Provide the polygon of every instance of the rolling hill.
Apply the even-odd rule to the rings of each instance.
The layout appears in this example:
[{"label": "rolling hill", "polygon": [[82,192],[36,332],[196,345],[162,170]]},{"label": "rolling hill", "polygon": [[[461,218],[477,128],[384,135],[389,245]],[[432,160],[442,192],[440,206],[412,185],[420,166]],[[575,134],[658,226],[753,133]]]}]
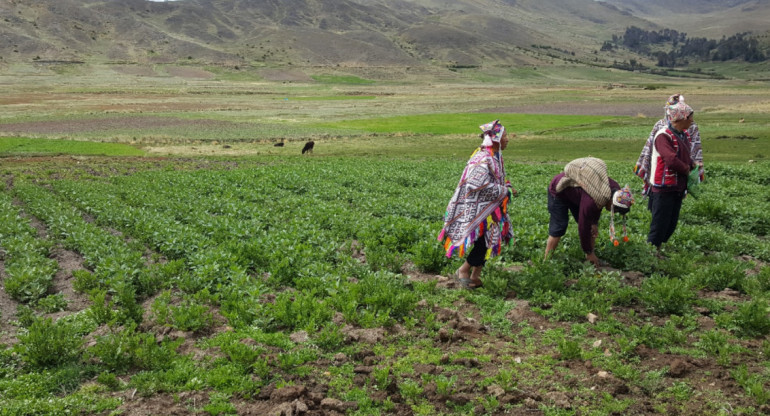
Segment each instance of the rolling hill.
[{"label": "rolling hill", "polygon": [[675,0],[671,1],[657,0],[602,0],[626,12],[654,23],[662,27],[674,29],[686,33],[691,37],[704,37],[717,39],[722,37],[744,32],[753,32],[759,34],[766,32],[770,29],[770,0]]},{"label": "rolling hill", "polygon": [[[647,29],[660,28],[669,18],[644,5],[651,2],[624,0],[431,0],[186,0],[171,2],[153,2],[141,0],[5,0],[0,6],[0,62],[69,61],[145,64],[186,62],[200,64],[286,66],[428,66],[459,67],[537,65],[551,62],[555,59],[594,62],[614,59],[597,53],[603,42],[632,25]],[[707,1],[709,13],[730,12],[730,25],[735,26],[742,16],[752,15],[751,8],[768,0],[734,1],[719,5],[723,2]],[[693,15],[688,24],[697,25],[698,16]]]}]

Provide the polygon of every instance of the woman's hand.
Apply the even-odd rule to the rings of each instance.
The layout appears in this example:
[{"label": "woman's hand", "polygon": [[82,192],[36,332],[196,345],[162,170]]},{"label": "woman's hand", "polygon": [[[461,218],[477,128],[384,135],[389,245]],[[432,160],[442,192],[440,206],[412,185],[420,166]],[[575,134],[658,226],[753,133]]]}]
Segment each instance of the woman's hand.
[{"label": "woman's hand", "polygon": [[511,183],[509,182],[511,181],[506,181],[505,185],[508,189],[509,197],[516,197],[518,194],[518,192],[513,188]]},{"label": "woman's hand", "polygon": [[586,260],[587,260],[592,263],[596,268],[600,267],[600,261],[594,252],[590,253],[587,253],[586,256]]}]

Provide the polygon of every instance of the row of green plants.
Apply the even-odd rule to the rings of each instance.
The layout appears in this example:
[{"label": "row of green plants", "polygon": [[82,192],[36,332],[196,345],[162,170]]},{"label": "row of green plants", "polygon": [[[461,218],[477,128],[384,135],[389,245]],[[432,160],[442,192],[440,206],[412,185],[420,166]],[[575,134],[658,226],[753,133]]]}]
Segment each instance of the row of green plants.
[{"label": "row of green plants", "polygon": [[6,292],[11,298],[24,303],[34,302],[46,296],[50,289],[58,266],[55,260],[49,258],[51,246],[50,241],[38,237],[37,230],[30,224],[29,220],[22,217],[18,207],[14,206],[12,196],[0,192],[0,238],[5,271],[6,276],[3,281],[3,285]]}]

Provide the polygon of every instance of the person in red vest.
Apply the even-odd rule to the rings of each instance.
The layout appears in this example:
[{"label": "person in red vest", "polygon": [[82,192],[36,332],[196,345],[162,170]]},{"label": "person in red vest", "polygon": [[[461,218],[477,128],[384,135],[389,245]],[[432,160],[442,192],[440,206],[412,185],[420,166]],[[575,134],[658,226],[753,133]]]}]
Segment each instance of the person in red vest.
[{"label": "person in red vest", "polygon": [[669,240],[676,229],[683,200],[686,193],[689,172],[697,167],[691,155],[690,140],[687,131],[693,123],[693,109],[682,100],[666,108],[669,119],[667,127],[659,130],[654,137],[651,153],[649,180],[651,185],[650,198],[650,207],[652,215],[647,241],[660,251],[661,245]]}]

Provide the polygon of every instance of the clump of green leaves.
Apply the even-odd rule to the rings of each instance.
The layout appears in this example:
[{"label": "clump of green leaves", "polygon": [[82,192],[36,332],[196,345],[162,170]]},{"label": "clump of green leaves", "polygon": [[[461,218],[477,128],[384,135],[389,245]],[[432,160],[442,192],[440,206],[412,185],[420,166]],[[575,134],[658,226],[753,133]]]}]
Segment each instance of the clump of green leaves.
[{"label": "clump of green leaves", "polygon": [[549,260],[538,260],[526,266],[522,272],[518,274],[516,279],[513,285],[517,293],[526,298],[533,296],[536,293],[557,292],[561,292],[565,290],[566,275],[564,269],[564,263],[558,260],[555,257]]},{"label": "clump of green leaves", "polygon": [[23,262],[17,259],[12,262],[7,262],[5,270],[7,276],[4,280],[5,290],[12,298],[21,302],[26,302],[33,301],[45,296],[52,284],[53,280],[53,276],[57,270],[58,266],[55,260],[39,257],[32,257]]},{"label": "clump of green leaves", "polygon": [[755,399],[759,405],[763,405],[770,401],[770,391],[765,389],[764,385],[767,380],[759,374],[751,374],[746,364],[741,364],[730,373],[739,385],[745,389],[746,393]]},{"label": "clump of green leaves", "polygon": [[484,285],[484,289],[489,296],[500,298],[505,298],[510,290],[514,287],[514,273],[508,271],[496,264],[492,264],[485,267],[483,281]]},{"label": "clump of green leaves", "polygon": [[201,303],[197,298],[186,295],[178,305],[172,305],[172,296],[170,291],[166,291],[156,298],[151,308],[154,318],[157,323],[179,329],[184,331],[199,332],[203,331],[209,328],[213,325],[213,315],[208,306]]},{"label": "clump of green leaves", "polygon": [[582,358],[583,353],[578,341],[566,338],[562,338],[558,340],[557,348],[560,354],[561,359],[566,360],[571,360],[575,359],[578,360]]},{"label": "clump of green leaves", "polygon": [[83,293],[87,293],[95,289],[99,288],[100,284],[98,277],[90,271],[82,269],[72,271],[73,281],[73,289],[78,292]]},{"label": "clump of green leaves", "polygon": [[695,281],[701,286],[714,291],[720,291],[729,288],[743,291],[744,283],[746,277],[745,272],[745,264],[728,256],[716,256],[710,265],[699,270],[695,276]]},{"label": "clump of green leaves", "polygon": [[690,309],[691,303],[695,300],[696,296],[694,292],[684,280],[668,278],[658,275],[654,275],[644,280],[640,292],[640,297],[644,305],[653,313],[660,315],[674,314],[681,315]]},{"label": "clump of green leaves", "polygon": [[284,329],[290,331],[301,329],[312,331],[330,321],[332,316],[332,310],[328,307],[323,299],[319,299],[314,293],[307,293],[300,291],[286,291],[279,294],[273,303],[265,305],[265,315],[263,318],[269,328],[278,329]]},{"label": "clump of green leaves", "polygon": [[68,303],[66,299],[63,294],[59,293],[59,294],[52,295],[39,299],[36,303],[37,307],[41,309],[44,313],[53,313],[66,310]]},{"label": "clump of green leaves", "polygon": [[345,336],[342,332],[340,326],[330,322],[318,331],[315,337],[315,344],[323,350],[328,352],[337,350],[341,346],[344,344]]},{"label": "clump of green leaves", "polygon": [[80,357],[81,353],[80,348],[83,342],[79,334],[72,330],[68,324],[58,321],[54,321],[50,318],[38,318],[28,327],[27,332],[18,335],[19,343],[13,347],[26,363],[38,368],[51,368],[62,364],[76,362]]},{"label": "clump of green leaves", "polygon": [[448,262],[443,247],[436,241],[429,240],[427,241],[421,241],[417,243],[411,248],[412,256],[412,262],[414,263],[418,270],[424,273],[439,273],[445,266]]},{"label": "clump of green leaves", "polygon": [[703,333],[694,345],[701,350],[710,356],[717,357],[720,364],[728,366],[731,360],[731,356],[739,350],[739,347],[730,343],[730,334],[722,330],[714,329]]},{"label": "clump of green leaves", "polygon": [[434,377],[434,382],[436,386],[436,393],[443,396],[448,396],[454,394],[456,388],[457,376],[455,375],[448,377],[442,374]]},{"label": "clump of green leaves", "polygon": [[183,339],[173,340],[165,340],[159,343],[154,334],[137,332],[134,324],[119,330],[114,330],[109,334],[97,338],[96,344],[89,349],[89,354],[94,358],[98,359],[104,367],[113,372],[123,372],[133,368],[139,368],[145,370],[167,369],[176,355],[175,349],[182,343]]},{"label": "clump of green leaves", "polygon": [[599,257],[608,261],[613,267],[624,270],[633,270],[645,273],[651,272],[656,263],[656,259],[654,255],[654,249],[651,245],[641,241],[628,241],[615,246],[608,243],[604,245],[598,245],[597,249]]},{"label": "clump of green leaves", "polygon": [[415,403],[419,400],[423,393],[423,388],[418,381],[408,378],[404,378],[398,385],[399,391],[404,399],[409,403]]},{"label": "clump of green leaves", "polygon": [[733,314],[733,323],[736,333],[745,337],[758,337],[766,335],[770,332],[770,316],[768,316],[768,304],[765,300],[759,299],[755,299],[741,304]]}]

